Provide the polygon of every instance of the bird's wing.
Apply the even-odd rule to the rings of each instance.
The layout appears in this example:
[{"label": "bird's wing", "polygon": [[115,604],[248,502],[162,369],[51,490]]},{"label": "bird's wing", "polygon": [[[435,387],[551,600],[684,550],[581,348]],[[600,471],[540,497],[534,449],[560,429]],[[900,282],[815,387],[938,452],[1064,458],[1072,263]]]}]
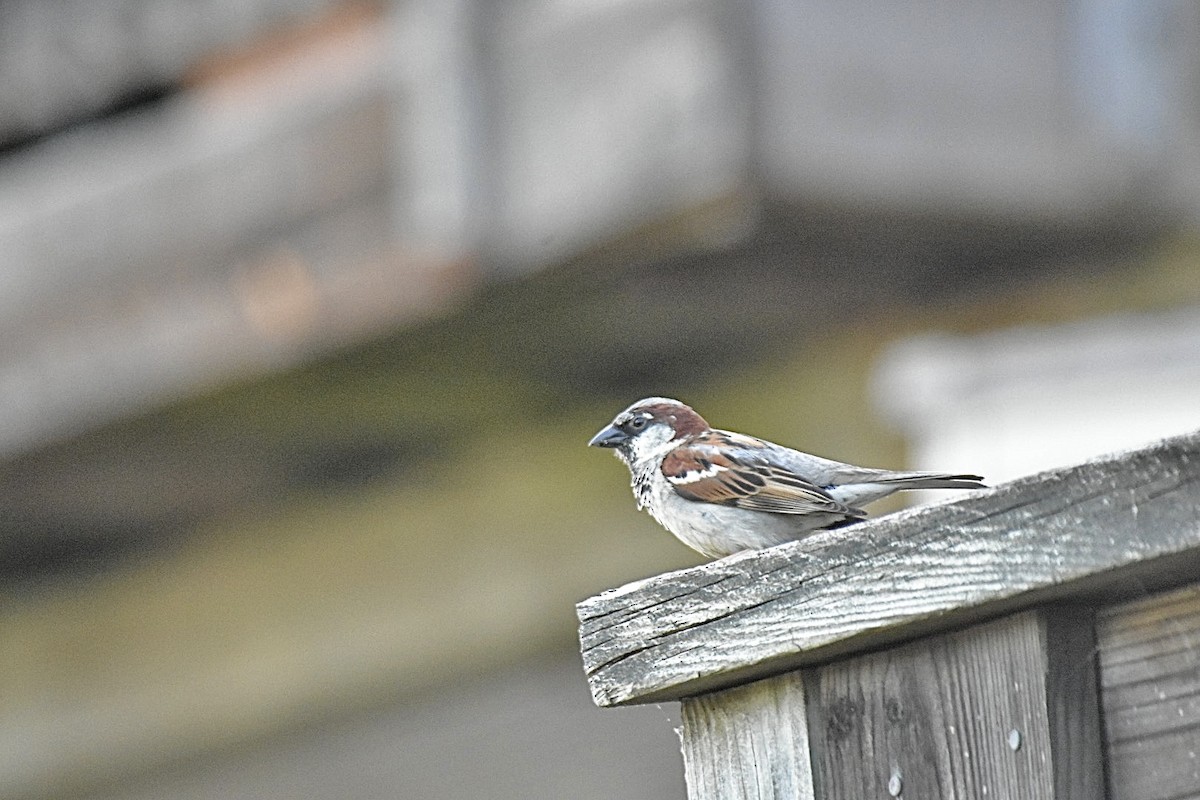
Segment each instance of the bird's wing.
[{"label": "bird's wing", "polygon": [[663,460],[661,471],[677,493],[686,499],[732,506],[750,510],[786,514],[831,513],[863,518],[866,513],[837,501],[822,488],[773,457],[774,446],[751,437],[720,431],[710,431],[695,437],[671,450]]}]

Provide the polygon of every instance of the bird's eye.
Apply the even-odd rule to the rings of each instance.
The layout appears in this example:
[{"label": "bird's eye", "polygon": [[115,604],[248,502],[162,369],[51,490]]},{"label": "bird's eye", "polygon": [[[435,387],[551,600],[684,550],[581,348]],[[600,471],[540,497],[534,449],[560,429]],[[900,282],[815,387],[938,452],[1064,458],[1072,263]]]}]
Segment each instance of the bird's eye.
[{"label": "bird's eye", "polygon": [[632,431],[640,431],[645,427],[648,421],[646,417],[638,415],[632,418],[625,424],[627,428]]}]

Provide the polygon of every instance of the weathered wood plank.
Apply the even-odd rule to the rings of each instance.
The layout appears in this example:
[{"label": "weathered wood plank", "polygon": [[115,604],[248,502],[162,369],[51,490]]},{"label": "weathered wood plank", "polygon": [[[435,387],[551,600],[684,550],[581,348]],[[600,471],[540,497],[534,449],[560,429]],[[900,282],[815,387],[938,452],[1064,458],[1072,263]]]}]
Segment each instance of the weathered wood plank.
[{"label": "weathered wood plank", "polygon": [[[872,797],[1003,798],[1039,800],[1046,798],[1093,800],[1104,793],[1090,613],[1073,609],[1026,612],[985,624],[811,670],[810,739],[824,744],[814,750],[814,783],[819,797],[835,800]],[[1062,735],[1066,729],[1080,739]]]},{"label": "weathered wood plank", "polygon": [[1101,693],[1109,759],[1108,764],[1112,800],[1179,800],[1200,798],[1200,582],[1186,588],[1104,609],[1097,617]]},{"label": "weathered wood plank", "polygon": [[178,84],[189,69],[205,57],[253,45],[255,39],[312,22],[320,14],[343,5],[331,0],[300,0],[296,2],[253,0],[231,3],[224,0],[159,0],[153,3],[125,0],[99,3],[75,0],[50,4],[31,0],[8,0],[0,5],[0,29],[5,35],[0,61],[0,144],[7,144],[98,113],[126,101],[134,90]]},{"label": "weathered wood plank", "polygon": [[632,584],[583,601],[578,605],[584,663],[596,703],[607,705],[685,697],[1010,612],[1058,598],[1106,593],[1119,596],[1184,583],[1200,566],[1200,433],[1165,440],[1154,446],[1019,480],[959,501],[903,512],[757,553],[744,554]]},{"label": "weathered wood plank", "polygon": [[806,719],[804,681],[798,671],[734,688],[686,699],[682,703],[683,724],[681,738],[689,800],[810,800],[814,799],[808,728]]}]

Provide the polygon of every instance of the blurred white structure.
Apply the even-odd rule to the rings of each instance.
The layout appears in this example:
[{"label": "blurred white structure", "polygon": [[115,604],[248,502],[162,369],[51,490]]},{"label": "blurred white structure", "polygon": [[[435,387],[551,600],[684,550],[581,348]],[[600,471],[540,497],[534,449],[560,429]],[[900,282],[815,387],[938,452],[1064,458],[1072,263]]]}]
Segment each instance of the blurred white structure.
[{"label": "blurred white structure", "polygon": [[1159,438],[1200,429],[1200,307],[1168,313],[1104,318],[1055,327],[1025,327],[970,337],[932,335],[900,341],[885,353],[878,368],[874,393],[879,410],[908,438],[912,468],[976,470],[995,483],[1113,451],[1140,446]]}]

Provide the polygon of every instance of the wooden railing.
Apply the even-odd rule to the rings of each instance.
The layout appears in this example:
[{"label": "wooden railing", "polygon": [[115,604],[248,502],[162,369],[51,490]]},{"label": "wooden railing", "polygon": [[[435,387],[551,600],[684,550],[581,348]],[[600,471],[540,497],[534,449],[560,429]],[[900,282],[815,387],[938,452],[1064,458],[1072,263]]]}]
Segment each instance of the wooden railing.
[{"label": "wooden railing", "polygon": [[1022,479],[954,502],[906,511],[794,543],[640,581],[579,603],[582,653],[594,700],[601,706],[682,700],[682,751],[692,800],[747,798],[979,798],[1137,799],[1200,798],[1200,436],[1199,432],[1138,450]]}]

